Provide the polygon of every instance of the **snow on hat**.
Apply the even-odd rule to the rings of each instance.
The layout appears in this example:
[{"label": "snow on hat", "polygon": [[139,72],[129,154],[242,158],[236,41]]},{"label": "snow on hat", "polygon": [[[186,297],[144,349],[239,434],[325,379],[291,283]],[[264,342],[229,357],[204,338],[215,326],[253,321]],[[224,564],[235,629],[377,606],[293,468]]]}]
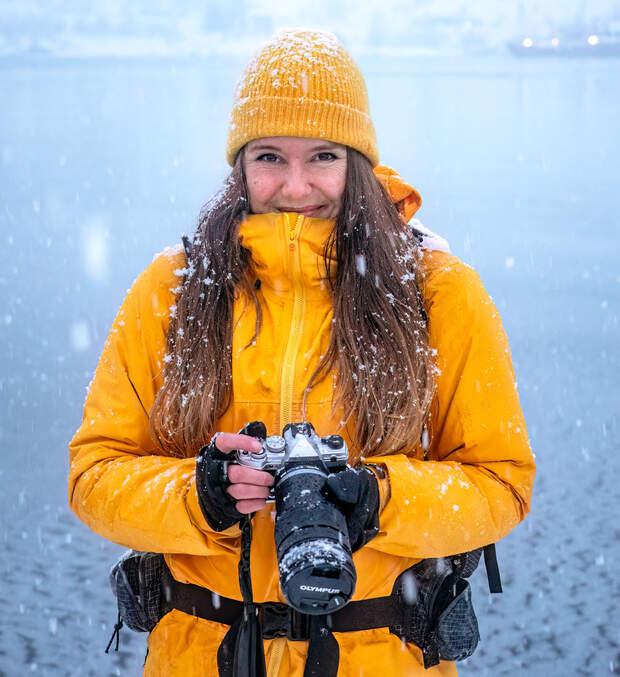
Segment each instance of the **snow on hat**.
[{"label": "snow on hat", "polygon": [[375,130],[370,115],[368,96],[364,79],[358,67],[334,34],[323,31],[294,29],[279,32],[262,47],[250,62],[237,84],[229,124],[226,154],[228,163],[233,166],[238,151],[248,142],[258,138],[277,136],[293,136],[322,139],[350,146],[365,155],[374,167],[379,161]]}]

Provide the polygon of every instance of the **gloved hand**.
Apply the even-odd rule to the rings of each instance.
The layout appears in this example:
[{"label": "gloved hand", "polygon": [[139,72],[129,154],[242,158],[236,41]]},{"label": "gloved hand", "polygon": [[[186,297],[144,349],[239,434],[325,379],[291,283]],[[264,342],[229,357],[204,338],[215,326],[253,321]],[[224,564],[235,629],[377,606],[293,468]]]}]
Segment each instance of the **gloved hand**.
[{"label": "gloved hand", "polygon": [[262,448],[262,441],[266,436],[266,427],[261,422],[253,422],[246,425],[238,434],[222,433],[216,434],[208,445],[201,449],[196,463],[196,484],[200,508],[209,526],[217,531],[222,531],[239,522],[243,515],[257,510],[263,507],[274,478],[268,473],[231,463],[230,452],[237,449],[256,452]]},{"label": "gloved hand", "polygon": [[360,469],[349,468],[329,475],[326,482],[325,491],[327,498],[339,506],[345,517],[348,529],[351,548],[353,552],[359,549],[375,537],[379,530],[379,491],[377,479],[373,471],[363,465]]}]

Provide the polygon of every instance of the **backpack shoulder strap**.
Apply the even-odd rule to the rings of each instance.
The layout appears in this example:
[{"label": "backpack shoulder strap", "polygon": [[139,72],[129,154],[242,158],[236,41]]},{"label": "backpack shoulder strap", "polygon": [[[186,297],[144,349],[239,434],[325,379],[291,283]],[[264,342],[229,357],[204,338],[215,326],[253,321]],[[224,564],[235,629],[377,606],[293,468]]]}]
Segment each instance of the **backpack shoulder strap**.
[{"label": "backpack shoulder strap", "polygon": [[495,544],[486,545],[483,549],[485,564],[489,586],[490,593],[503,593],[497,558]]},{"label": "backpack shoulder strap", "polygon": [[410,220],[409,226],[421,249],[428,251],[442,251],[447,253],[451,253],[451,249],[447,240],[441,236],[435,233],[423,225],[422,222],[415,218]]},{"label": "backpack shoulder strap", "polygon": [[491,544],[481,548],[451,556],[449,559],[451,566],[453,578],[469,578],[478,566],[483,553],[490,593],[499,593],[503,592],[501,582],[495,544]]},{"label": "backpack shoulder strap", "polygon": [[182,241],[184,249],[186,254],[187,262],[189,263],[193,247],[192,243],[187,235],[182,235]]}]

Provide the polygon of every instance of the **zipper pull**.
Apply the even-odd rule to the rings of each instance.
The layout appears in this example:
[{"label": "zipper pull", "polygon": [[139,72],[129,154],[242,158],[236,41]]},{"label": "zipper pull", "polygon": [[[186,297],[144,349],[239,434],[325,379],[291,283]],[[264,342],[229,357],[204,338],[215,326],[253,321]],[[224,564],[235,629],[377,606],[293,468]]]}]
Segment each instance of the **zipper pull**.
[{"label": "zipper pull", "polygon": [[289,220],[289,249],[294,251],[295,246],[295,242],[297,235],[298,227],[301,222],[303,218],[303,215],[299,214],[292,228]]}]

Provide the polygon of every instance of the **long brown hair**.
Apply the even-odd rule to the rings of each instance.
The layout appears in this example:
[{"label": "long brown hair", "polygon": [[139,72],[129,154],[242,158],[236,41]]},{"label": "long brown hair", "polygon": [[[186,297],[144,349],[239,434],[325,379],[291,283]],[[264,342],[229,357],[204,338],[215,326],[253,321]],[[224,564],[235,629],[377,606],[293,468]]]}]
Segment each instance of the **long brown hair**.
[{"label": "long brown hair", "polygon": [[[357,452],[355,456],[383,455],[414,446],[420,439],[434,390],[434,365],[428,343],[425,312],[420,288],[419,251],[415,234],[400,216],[395,206],[375,176],[368,160],[358,152],[347,147],[347,175],[342,207],[324,249],[324,260],[333,299],[333,325],[328,350],[307,385],[303,404],[311,388],[333,371],[337,380],[337,398],[333,405],[343,407]],[[243,149],[224,187],[201,211],[185,276],[168,329],[164,384],[157,394],[150,416],[151,434],[164,452],[181,457],[192,457],[215,431],[215,423],[230,405],[232,385],[232,334],[234,301],[240,294],[256,306],[255,337],[260,330],[262,314],[253,281],[252,261],[249,251],[239,243],[238,228],[248,212],[249,199],[243,169]],[[331,269],[331,260],[337,261],[336,270]]]}]

